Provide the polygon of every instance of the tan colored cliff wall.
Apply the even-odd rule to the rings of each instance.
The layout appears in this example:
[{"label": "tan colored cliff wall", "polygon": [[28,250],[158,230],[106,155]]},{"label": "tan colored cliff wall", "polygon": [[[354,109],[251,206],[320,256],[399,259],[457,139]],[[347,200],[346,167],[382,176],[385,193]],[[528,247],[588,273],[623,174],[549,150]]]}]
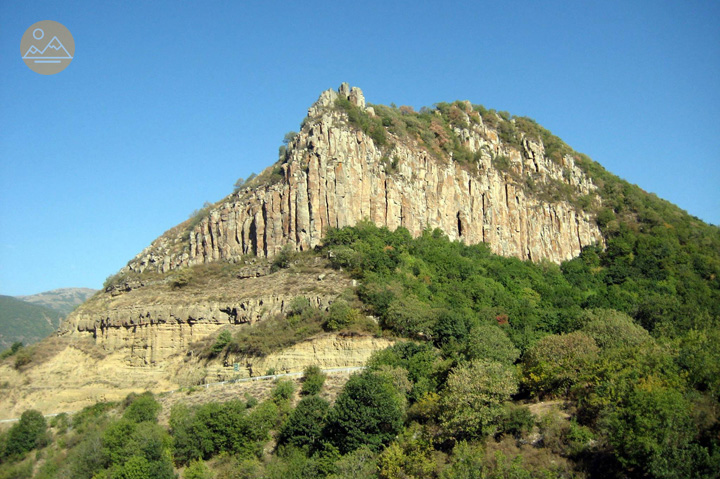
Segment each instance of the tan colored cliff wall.
[{"label": "tan colored cliff wall", "polygon": [[352,281],[343,273],[326,269],[323,259],[315,258],[312,263],[303,265],[303,272],[284,270],[258,277],[243,278],[219,276],[208,281],[174,290],[166,281],[153,283],[119,294],[105,292],[94,297],[71,314],[61,328],[61,334],[82,338],[92,336],[97,344],[106,352],[124,351],[126,363],[134,366],[157,365],[173,355],[186,353],[192,349],[192,343],[216,333],[224,327],[232,331],[276,315],[285,314],[294,298],[301,296],[306,297],[315,308],[326,309],[345,288],[351,287]]},{"label": "tan colored cliff wall", "polygon": [[147,390],[157,393],[169,391],[188,386],[249,376],[251,369],[254,375],[262,375],[271,367],[278,373],[303,371],[306,366],[317,365],[323,368],[342,368],[363,366],[371,354],[394,343],[388,339],[362,335],[349,337],[332,334],[325,334],[262,358],[231,358],[241,363],[242,367],[239,372],[235,372],[233,367],[224,367],[217,361],[206,364],[197,360],[185,361],[184,356],[173,356],[151,367],[128,364],[124,349],[114,351],[101,359],[73,346],[69,343],[42,365],[18,372],[10,363],[0,364],[0,380],[5,386],[0,404],[0,419],[17,418],[24,411],[31,408],[40,410],[45,414],[73,411],[78,411],[99,401],[119,401],[132,392],[139,393]]},{"label": "tan colored cliff wall", "polygon": [[[324,334],[310,340],[304,341],[280,351],[262,357],[231,355],[227,358],[225,366],[217,365],[208,367],[205,382],[221,381],[237,378],[263,375],[272,370],[277,374],[299,372],[303,371],[306,366],[316,365],[323,369],[359,367],[364,365],[373,353],[393,345],[394,341],[389,339],[365,334],[346,335],[332,334]],[[235,371],[234,364],[239,364],[239,369]]]},{"label": "tan colored cliff wall", "polygon": [[[181,266],[236,259],[245,254],[273,257],[287,244],[298,250],[307,250],[320,244],[327,228],[353,225],[365,217],[392,230],[402,225],[417,237],[426,227],[439,227],[452,239],[459,239],[469,244],[485,242],[498,254],[537,261],[543,259],[559,262],[576,256],[583,246],[603,241],[594,219],[565,202],[547,203],[527,194],[516,181],[529,172],[537,182],[561,181],[570,185],[580,194],[591,194],[596,188],[568,156],[559,165],[544,156],[543,144],[525,140],[521,151],[503,144],[494,129],[478,124],[456,132],[471,151],[481,151],[481,160],[473,166],[463,166],[451,160],[439,160],[411,140],[392,137],[395,147],[391,156],[398,159],[396,172],[387,173],[382,152],[369,136],[348,126],[346,113],[331,108],[338,93],[328,89],[309,111],[304,127],[288,148],[287,161],[281,166],[282,182],[243,190],[217,205],[192,231],[187,239],[182,238],[179,228],[160,237],[128,264],[133,271],[153,270],[164,272]],[[344,85],[339,92],[358,106],[366,107],[360,89],[349,89]],[[505,174],[492,166],[492,157],[503,154],[510,160],[511,170]]]}]

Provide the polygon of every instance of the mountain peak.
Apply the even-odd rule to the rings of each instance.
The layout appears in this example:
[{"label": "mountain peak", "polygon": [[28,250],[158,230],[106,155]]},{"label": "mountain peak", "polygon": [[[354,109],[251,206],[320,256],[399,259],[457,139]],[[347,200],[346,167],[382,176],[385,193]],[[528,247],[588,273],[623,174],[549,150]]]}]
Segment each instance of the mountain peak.
[{"label": "mountain peak", "polygon": [[545,145],[543,138],[557,139],[530,120],[509,118],[467,102],[439,103],[435,109],[416,112],[410,107],[367,106],[362,89],[344,83],[336,90],[324,90],[310,109],[299,133],[290,141],[281,159],[258,176],[251,185],[204,210],[203,214],[163,235],[128,264],[128,270],[165,272],[183,266],[221,261],[236,261],[244,255],[273,256],[286,247],[300,251],[318,247],[327,229],[351,226],[364,218],[391,229],[405,227],[415,237],[427,228],[441,228],[449,237],[469,244],[485,242],[498,254],[536,261],[546,259],[557,263],[576,256],[584,246],[604,242],[593,215],[574,200],[582,197],[585,205],[600,204],[595,185],[576,163],[581,160],[567,146]]},{"label": "mountain peak", "polygon": [[347,100],[353,105],[362,109],[366,109],[366,104],[364,95],[361,89],[357,87],[350,87],[348,83],[343,82],[337,90],[330,89],[323,91],[317,101],[308,109],[308,117],[314,117],[318,115],[325,109],[333,107],[337,99],[341,98]]}]

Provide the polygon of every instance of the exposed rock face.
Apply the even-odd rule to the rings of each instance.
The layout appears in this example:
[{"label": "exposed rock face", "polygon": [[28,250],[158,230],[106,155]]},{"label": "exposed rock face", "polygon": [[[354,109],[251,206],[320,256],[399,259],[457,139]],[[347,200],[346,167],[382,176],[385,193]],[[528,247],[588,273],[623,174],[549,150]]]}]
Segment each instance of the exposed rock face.
[{"label": "exposed rock face", "polygon": [[24,411],[31,408],[39,410],[46,414],[80,410],[99,401],[118,401],[131,392],[137,393],[148,390],[158,393],[169,391],[182,387],[262,374],[273,368],[278,373],[303,371],[308,365],[317,365],[323,368],[340,368],[362,366],[373,353],[394,343],[389,339],[361,335],[349,337],[332,334],[324,334],[263,358],[251,357],[230,359],[242,365],[237,372],[232,365],[224,367],[218,360],[208,364],[195,360],[186,361],[184,356],[175,355],[151,367],[141,367],[127,363],[124,349],[116,350],[102,357],[96,356],[70,345],[65,346],[41,367],[32,368],[22,373],[16,370],[9,363],[0,364],[0,378],[6,385],[0,405],[0,419],[17,418]]},{"label": "exposed rock face", "polygon": [[[97,296],[74,312],[62,326],[61,334],[82,338],[92,336],[96,344],[106,352],[124,351],[128,366],[155,366],[173,355],[189,353],[192,344],[226,327],[240,328],[276,315],[286,314],[294,298],[301,296],[307,298],[312,306],[325,310],[338,295],[353,282],[342,273],[323,269],[321,264],[306,265],[308,272],[294,273],[284,270],[269,275],[257,276],[265,268],[261,265],[240,268],[238,275],[216,278],[207,282],[176,290],[165,282],[150,283],[130,289],[112,290]],[[318,280],[318,271],[324,271],[322,280]]]},{"label": "exposed rock face", "polygon": [[[559,262],[576,256],[584,245],[603,242],[602,236],[593,218],[563,201],[547,203],[527,193],[517,180],[530,174],[536,182],[564,182],[583,195],[592,195],[596,188],[567,155],[559,165],[546,157],[541,143],[523,139],[520,150],[502,143],[495,129],[479,123],[454,131],[472,152],[480,152],[480,160],[472,165],[461,165],[449,159],[438,159],[411,139],[394,137],[393,166],[389,166],[383,152],[368,135],[349,126],[346,113],[333,108],[336,98],[343,97],[359,108],[366,108],[363,92],[344,83],[338,91],[326,90],[311,108],[301,131],[288,147],[284,164],[280,165],[282,181],[245,189],[219,203],[185,237],[178,227],[159,238],[129,263],[128,268],[135,271],[153,270],[163,272],[183,266],[225,260],[234,261],[243,255],[274,256],[287,245],[296,250],[307,250],[320,244],[327,228],[352,225],[365,218],[393,229],[403,226],[416,236],[426,228],[440,227],[451,239],[459,239],[469,244],[485,242],[498,254],[536,261],[543,259]],[[492,159],[504,155],[509,161],[509,168],[504,172],[493,167]]]},{"label": "exposed rock face", "polygon": [[[226,326],[249,324],[277,314],[284,314],[294,296],[279,294],[271,294],[258,297],[226,302],[203,302],[196,304],[179,305],[167,304],[142,304],[114,309],[103,313],[87,314],[79,313],[72,318],[77,332],[93,333],[97,343],[109,351],[124,349],[129,352],[128,363],[137,365],[152,364],[162,361],[171,355],[190,350],[191,343],[202,339],[216,332]],[[307,295],[313,305],[326,310],[334,297],[323,295]]]},{"label": "exposed rock face", "polygon": [[[246,377],[262,375],[271,370],[277,374],[301,371],[309,365],[317,365],[323,369],[332,368],[343,368],[363,366],[373,353],[393,345],[394,341],[385,338],[368,335],[347,335],[327,334],[308,341],[304,341],[279,352],[263,357],[241,356],[229,356],[226,367],[208,368],[208,375],[205,381],[221,381],[239,377]],[[238,364],[239,368],[235,371],[234,364]]]}]

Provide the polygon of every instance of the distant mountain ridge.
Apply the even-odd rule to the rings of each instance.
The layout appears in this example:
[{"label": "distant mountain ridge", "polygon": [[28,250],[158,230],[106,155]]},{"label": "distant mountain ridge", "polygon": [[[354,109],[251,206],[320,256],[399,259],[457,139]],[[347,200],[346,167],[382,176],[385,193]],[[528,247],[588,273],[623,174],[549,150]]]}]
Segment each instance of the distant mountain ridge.
[{"label": "distant mountain ridge", "polygon": [[46,307],[30,303],[8,296],[0,296],[0,351],[8,348],[15,342],[21,342],[26,345],[39,341],[49,335],[58,327],[64,316],[59,312]]},{"label": "distant mountain ridge", "polygon": [[97,291],[89,288],[62,288],[32,295],[12,297],[0,295],[0,351],[8,348],[15,342],[22,342],[25,346],[39,341],[51,334],[57,329],[65,317],[79,305],[94,294]]},{"label": "distant mountain ridge", "polygon": [[20,296],[16,296],[16,298],[30,303],[50,308],[66,315],[72,312],[75,308],[93,295],[97,290],[89,288],[61,288],[32,295]]}]

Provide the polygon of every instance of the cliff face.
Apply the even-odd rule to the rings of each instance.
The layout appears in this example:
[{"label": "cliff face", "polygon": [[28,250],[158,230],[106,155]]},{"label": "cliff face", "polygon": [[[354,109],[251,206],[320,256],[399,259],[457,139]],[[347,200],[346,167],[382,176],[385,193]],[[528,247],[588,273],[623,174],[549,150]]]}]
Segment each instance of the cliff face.
[{"label": "cliff face", "polygon": [[[262,375],[271,370],[277,373],[284,373],[302,371],[307,365],[316,365],[323,369],[336,368],[347,368],[364,366],[373,353],[393,345],[394,341],[389,339],[365,334],[350,335],[327,334],[294,345],[283,350],[264,357],[229,355],[226,361],[227,365],[206,368],[207,375],[206,381],[222,381],[240,377],[248,377]],[[238,364],[239,368],[235,369],[233,364]]]},{"label": "cliff face", "polygon": [[324,310],[346,288],[350,288],[353,282],[341,273],[326,269],[318,259],[312,264],[304,265],[305,272],[279,271],[271,274],[263,273],[256,277],[239,277],[235,274],[193,280],[193,284],[180,288],[173,288],[166,280],[133,285],[129,291],[112,291],[98,295],[78,308],[61,327],[61,334],[82,338],[91,336],[96,344],[106,351],[124,351],[126,364],[134,366],[155,366],[173,355],[188,353],[192,348],[192,343],[217,333],[222,328],[242,328],[276,315],[286,314],[294,298],[300,296],[307,298],[312,306]]},{"label": "cliff face", "polygon": [[[602,242],[602,236],[593,218],[565,201],[546,202],[527,192],[520,179],[528,177],[540,185],[567,185],[579,195],[593,195],[596,188],[568,155],[557,163],[546,157],[542,142],[522,138],[520,149],[500,141],[497,130],[479,121],[467,122],[468,128],[454,128],[454,132],[478,159],[471,164],[461,164],[449,158],[438,158],[413,139],[388,134],[393,142],[392,165],[383,149],[367,134],[349,124],[347,112],[334,107],[339,96],[374,117],[374,109],[366,106],[362,91],[343,84],[338,92],[327,90],[310,109],[301,131],[288,146],[284,162],[275,168],[278,181],[272,184],[259,182],[251,188],[246,188],[215,205],[188,233],[180,226],[160,237],[128,264],[127,269],[138,272],[146,270],[164,272],[183,266],[226,260],[237,260],[243,255],[274,256],[287,245],[296,250],[307,250],[320,244],[327,228],[352,225],[365,218],[391,229],[403,226],[416,236],[426,228],[440,228],[452,239],[459,239],[469,244],[485,241],[495,253],[538,261],[544,258],[558,263],[576,256],[584,245]],[[503,158],[508,166],[502,170],[492,166],[495,158]]]}]

